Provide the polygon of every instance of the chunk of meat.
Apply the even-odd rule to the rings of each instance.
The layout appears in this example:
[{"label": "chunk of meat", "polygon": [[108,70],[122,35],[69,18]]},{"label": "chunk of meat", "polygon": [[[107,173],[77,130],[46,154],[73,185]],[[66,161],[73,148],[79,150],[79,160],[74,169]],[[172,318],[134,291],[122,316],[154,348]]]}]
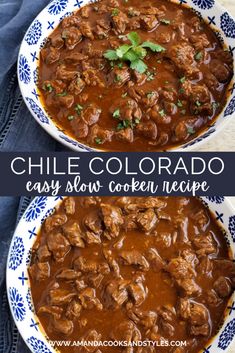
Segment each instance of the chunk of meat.
[{"label": "chunk of meat", "polygon": [[100,142],[100,144],[102,144],[106,142],[111,142],[114,132],[108,129],[105,129],[96,124],[91,127],[90,132],[88,139],[90,143],[94,144],[98,138]]},{"label": "chunk of meat", "polygon": [[84,239],[87,244],[99,244],[101,243],[101,239],[99,234],[97,233],[92,232],[90,231],[86,231],[84,235]]},{"label": "chunk of meat", "polygon": [[100,274],[92,274],[88,276],[88,281],[89,285],[95,288],[99,288],[104,278],[103,274],[99,273]]},{"label": "chunk of meat", "polygon": [[108,308],[118,308],[124,304],[128,299],[128,294],[127,287],[129,283],[130,282],[120,279],[114,279],[116,280],[111,280],[106,286],[104,293],[104,299],[105,303]]},{"label": "chunk of meat", "polygon": [[148,31],[151,31],[156,28],[159,23],[155,15],[150,14],[148,15],[142,15],[140,18],[141,27]]},{"label": "chunk of meat", "polygon": [[143,210],[151,208],[158,209],[163,208],[166,206],[166,202],[160,198],[158,197],[145,197],[143,198],[136,198],[131,202],[127,204],[124,208],[127,213],[131,212],[135,212],[141,210]]},{"label": "chunk of meat", "polygon": [[198,235],[193,239],[193,243],[196,249],[197,249],[196,252],[199,256],[202,256],[210,254],[216,254],[218,250],[217,247],[216,241],[215,241],[212,233],[210,232],[211,233]]},{"label": "chunk of meat", "polygon": [[49,250],[47,245],[45,244],[46,245],[42,245],[38,248],[37,253],[37,255],[39,262],[45,262],[50,259],[51,255],[51,252]]},{"label": "chunk of meat", "polygon": [[105,248],[103,248],[103,254],[110,268],[114,273],[117,277],[120,277],[120,270],[119,266],[112,253],[112,251]]},{"label": "chunk of meat", "polygon": [[120,252],[120,257],[122,261],[125,265],[133,265],[138,267],[142,270],[145,271],[149,270],[149,264],[145,257],[138,251],[136,250],[126,250]]},{"label": "chunk of meat", "polygon": [[217,79],[219,82],[224,83],[228,82],[231,79],[232,73],[226,65],[224,64],[219,60],[213,59],[210,64],[210,69],[212,73]]},{"label": "chunk of meat", "polygon": [[200,294],[201,290],[201,289],[197,284],[193,278],[187,278],[185,279],[180,279],[176,281],[178,286],[182,290],[184,295],[191,297],[191,296]]},{"label": "chunk of meat", "polygon": [[75,201],[73,197],[67,197],[64,202],[64,206],[66,214],[69,215],[73,215],[75,214],[75,210],[76,206]]},{"label": "chunk of meat", "polygon": [[46,314],[51,315],[55,320],[60,319],[63,312],[63,308],[57,306],[49,305],[44,305],[39,308],[37,312],[39,314]]},{"label": "chunk of meat", "polygon": [[83,80],[79,77],[75,77],[70,83],[68,87],[68,92],[74,94],[74,95],[78,95],[82,92],[85,87],[85,83],[84,80]]},{"label": "chunk of meat", "polygon": [[82,248],[86,247],[83,239],[83,234],[79,225],[77,222],[69,221],[63,227],[63,232],[66,237],[71,245],[74,246]]},{"label": "chunk of meat", "polygon": [[124,66],[123,68],[114,67],[110,72],[107,79],[109,85],[114,85],[118,87],[120,87],[130,80],[130,72],[128,68],[129,67]]},{"label": "chunk of meat", "polygon": [[63,19],[61,23],[62,28],[67,28],[72,26],[77,27],[78,27],[81,20],[78,16],[74,15],[70,16],[69,16]]},{"label": "chunk of meat", "polygon": [[226,277],[230,279],[231,283],[233,288],[235,288],[235,264],[232,260],[222,259],[215,259],[213,262],[213,267],[214,265],[216,269],[220,269],[220,271],[222,267],[223,268],[224,274]]},{"label": "chunk of meat", "polygon": [[194,212],[191,216],[192,220],[193,219],[200,230],[201,231],[205,232],[210,220],[209,219],[208,215],[205,210],[201,209],[197,212]]},{"label": "chunk of meat", "polygon": [[70,250],[71,248],[69,241],[60,233],[49,233],[47,237],[47,244],[50,251],[51,251],[56,262],[63,262],[65,257]]},{"label": "chunk of meat", "polygon": [[94,36],[91,25],[88,21],[82,21],[79,25],[80,32],[81,32],[83,36],[92,40],[94,39]]},{"label": "chunk of meat", "polygon": [[158,221],[157,215],[151,207],[144,212],[139,214],[136,219],[137,223],[140,227],[143,230],[148,233],[149,233],[153,230],[156,225]]},{"label": "chunk of meat", "polygon": [[147,291],[143,284],[144,283],[138,282],[136,283],[131,283],[127,288],[128,292],[134,303],[134,305],[138,307],[139,306],[145,301],[147,295]]},{"label": "chunk of meat", "polygon": [[81,302],[82,307],[85,309],[91,309],[95,308],[98,310],[102,310],[103,308],[103,306],[99,299],[96,296],[96,290],[93,288],[88,287],[84,289],[79,293],[79,298]]},{"label": "chunk of meat", "polygon": [[139,107],[136,101],[132,99],[122,99],[113,104],[110,109],[110,112],[113,116],[118,110],[118,116],[119,120],[123,120],[134,121],[137,119],[140,120],[142,117],[142,112]]},{"label": "chunk of meat", "polygon": [[81,114],[82,118],[88,126],[89,126],[93,125],[97,123],[100,117],[101,113],[101,109],[96,105],[92,103],[90,105],[83,110]]},{"label": "chunk of meat", "polygon": [[75,270],[83,271],[81,272],[87,273],[91,272],[93,273],[97,273],[99,265],[98,264],[98,263],[92,260],[89,260],[82,256],[79,256],[76,260],[75,258],[74,265],[73,263]]},{"label": "chunk of meat", "polygon": [[73,70],[69,70],[65,64],[59,64],[56,70],[56,78],[63,81],[70,81],[74,79],[79,73],[77,71]]},{"label": "chunk of meat", "polygon": [[217,293],[212,289],[213,290],[208,290],[206,293],[207,302],[209,306],[216,307],[221,304],[222,300],[222,299],[218,297]]},{"label": "chunk of meat", "polygon": [[64,59],[65,63],[72,64],[77,64],[82,62],[83,61],[88,59],[89,58],[85,55],[79,52],[71,52],[67,55],[66,55]]},{"label": "chunk of meat", "polygon": [[60,59],[60,52],[58,48],[55,48],[51,46],[50,48],[43,48],[41,51],[41,56],[43,61],[47,64],[52,64],[56,62]]},{"label": "chunk of meat", "polygon": [[128,320],[126,321],[124,321],[116,326],[114,330],[111,333],[111,339],[115,340],[120,341],[124,340],[128,342],[140,341],[141,339],[141,333],[137,327],[132,321]]},{"label": "chunk of meat", "polygon": [[29,272],[33,279],[34,279],[37,281],[42,281],[50,277],[50,266],[49,262],[39,262],[35,264],[34,264],[29,267]]},{"label": "chunk of meat", "polygon": [[125,32],[127,24],[128,24],[128,18],[126,14],[120,11],[119,12],[117,15],[113,16],[112,17],[112,21],[115,33],[117,34],[121,34]]},{"label": "chunk of meat", "polygon": [[176,68],[180,75],[181,74],[186,74],[190,76],[191,75],[197,70],[195,67],[196,63],[194,59],[195,53],[195,51],[193,47],[189,44],[185,42],[181,42],[183,43],[176,44],[171,47],[170,48],[166,53],[166,56],[174,63]]},{"label": "chunk of meat", "polygon": [[62,35],[63,40],[64,38],[65,44],[67,49],[70,50],[74,49],[78,43],[82,40],[82,34],[80,30],[78,28],[74,27],[70,27],[68,28],[63,30]]},{"label": "chunk of meat", "polygon": [[154,140],[156,140],[158,133],[157,126],[154,121],[150,120],[142,123],[139,123],[136,128],[137,133],[147,139]]},{"label": "chunk of meat", "polygon": [[73,280],[78,279],[76,278],[80,277],[81,273],[76,271],[72,269],[66,269],[68,268],[61,270],[56,276],[57,279],[66,280],[70,281]]},{"label": "chunk of meat", "polygon": [[101,75],[97,69],[89,68],[88,68],[84,70],[82,74],[83,78],[83,79],[88,86],[92,86],[96,87],[97,86],[101,88],[105,87],[105,85],[102,77],[101,76]]},{"label": "chunk of meat", "polygon": [[190,99],[191,103],[190,107],[191,111],[193,114],[212,115],[213,113],[213,108],[211,102],[211,98],[210,93],[206,85],[202,84],[204,85],[193,85],[192,87]]},{"label": "chunk of meat", "polygon": [[232,291],[231,284],[228,278],[221,276],[214,282],[214,288],[216,292],[219,296],[219,297],[224,298],[228,297],[231,293]]},{"label": "chunk of meat", "polygon": [[188,235],[188,217],[186,217],[183,215],[179,215],[178,217],[177,215],[174,221],[175,227],[177,231],[178,235],[179,241],[183,243],[187,243],[189,242]]},{"label": "chunk of meat", "polygon": [[125,142],[131,143],[134,141],[134,137],[133,130],[131,128],[127,128],[122,130],[121,130],[117,132],[116,131],[115,137],[116,135],[117,140]]},{"label": "chunk of meat", "polygon": [[73,320],[80,317],[81,311],[82,311],[82,307],[80,303],[78,301],[74,300],[72,300],[68,305],[66,309],[66,313],[65,314],[68,319]]},{"label": "chunk of meat", "polygon": [[56,34],[58,35],[53,36],[50,38],[51,44],[54,48],[56,48],[60,49],[64,46],[64,42],[63,38],[62,38],[60,33]]},{"label": "chunk of meat", "polygon": [[71,290],[69,290],[57,288],[58,289],[51,289],[49,292],[49,300],[52,306],[53,305],[59,306],[62,305],[67,304],[77,295],[76,292],[71,292]]},{"label": "chunk of meat", "polygon": [[161,257],[158,252],[155,248],[150,248],[147,253],[147,259],[149,260],[151,267],[154,271],[159,271],[165,268],[166,264],[164,260]]},{"label": "chunk of meat", "polygon": [[44,223],[45,229],[47,233],[51,232],[51,231],[60,226],[61,226],[67,222],[67,216],[64,214],[57,214],[47,217]]},{"label": "chunk of meat", "polygon": [[138,308],[135,307],[127,311],[128,316],[134,323],[139,325],[139,324],[145,328],[148,329],[155,326],[157,319],[158,316],[156,312],[152,311],[143,311],[139,308]]},{"label": "chunk of meat", "polygon": [[53,326],[55,330],[59,333],[67,336],[71,334],[72,333],[74,328],[73,321],[66,319],[57,319],[53,321]]},{"label": "chunk of meat", "polygon": [[199,34],[193,34],[192,36],[191,34],[190,40],[197,52],[202,50],[210,45],[210,43],[208,39],[206,34],[202,34],[198,35]]},{"label": "chunk of meat", "polygon": [[105,236],[108,238],[114,238],[118,236],[119,235],[120,227],[124,222],[121,208],[112,205],[101,203],[101,207],[103,218],[104,223],[106,228]]},{"label": "chunk of meat", "polygon": [[181,257],[179,257],[177,258],[171,259],[171,260],[167,266],[166,265],[166,270],[177,280],[189,278],[191,278],[194,276],[196,276],[196,273],[194,269],[191,264]]},{"label": "chunk of meat", "polygon": [[55,100],[55,104],[58,106],[60,106],[68,108],[68,109],[71,108],[74,102],[74,96],[70,94],[65,95],[67,96],[56,96]]},{"label": "chunk of meat", "polygon": [[[90,329],[81,337],[81,341],[86,342],[97,342],[101,340],[102,335],[98,333],[95,329]],[[86,348],[86,352],[91,353],[99,353],[96,346],[90,345],[92,346],[87,345]]]},{"label": "chunk of meat", "polygon": [[209,256],[204,256],[200,258],[200,261],[197,267],[197,272],[204,275],[204,276],[211,277],[212,275],[213,265],[212,261],[207,257]]}]

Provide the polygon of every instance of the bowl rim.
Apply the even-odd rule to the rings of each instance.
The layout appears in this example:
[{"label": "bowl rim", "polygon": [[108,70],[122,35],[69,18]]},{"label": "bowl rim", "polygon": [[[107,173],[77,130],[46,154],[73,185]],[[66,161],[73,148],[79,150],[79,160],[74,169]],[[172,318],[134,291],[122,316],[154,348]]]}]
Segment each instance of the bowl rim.
[{"label": "bowl rim", "polygon": [[[11,251],[13,245],[14,239],[18,235],[18,230],[23,222],[26,222],[24,218],[31,206],[35,200],[41,198],[37,196],[30,203],[22,215],[13,234],[11,242],[8,253],[6,271],[6,282],[7,296],[10,309],[12,317],[19,332],[25,343],[32,352],[33,352],[32,348],[29,344],[26,331],[22,331],[21,323],[15,319],[11,303],[9,291],[10,287],[10,277],[14,274],[10,271],[9,266]],[[35,312],[33,312],[33,317],[37,319],[39,324],[40,338],[45,345],[50,348],[50,353],[54,353],[58,352],[50,343],[50,339],[47,335]],[[223,212],[230,216],[235,214],[235,208],[231,202],[227,197],[223,197],[222,206]],[[221,326],[218,331],[207,343],[207,345],[212,344],[220,335],[223,331],[226,325],[227,325],[226,321],[228,318],[228,306],[227,306],[224,313],[224,319]],[[210,212],[214,218],[217,214],[215,209],[212,210],[212,206],[215,206],[214,201],[210,201],[208,197],[198,197]],[[45,199],[51,201],[54,210],[60,205],[67,196],[63,197],[58,197],[46,196]],[[215,220],[224,233],[225,237],[232,240],[232,236],[230,234],[228,229],[223,225],[223,221],[221,222],[219,218],[218,220]],[[233,241],[228,246],[229,251],[233,258],[235,258],[235,254],[234,250],[235,246],[235,240]],[[235,343],[235,335],[228,345],[223,351],[225,352],[232,347]],[[47,217],[46,214],[42,218],[34,221],[34,222],[40,222],[36,232],[37,235],[42,223],[42,221]],[[230,297],[228,303],[233,303],[235,299],[235,291]],[[23,267],[28,275],[28,265],[25,260]],[[28,249],[31,250],[37,237],[36,235]],[[30,309],[26,308],[26,317],[29,313],[29,310]],[[215,352],[219,351],[219,347],[215,347]],[[28,283],[28,290],[30,290],[30,280]],[[15,284],[16,288],[20,289],[20,287]],[[48,204],[47,207],[44,211],[48,211]]]},{"label": "bowl rim", "polygon": [[[41,17],[51,5],[51,1],[47,6],[45,6],[33,20],[29,26],[23,38],[18,52],[17,69],[17,74],[20,90],[25,104],[33,117],[36,121],[50,136],[63,145],[69,148],[70,150],[78,152],[108,152],[112,153],[124,152],[122,151],[114,151],[107,149],[101,149],[89,146],[89,145],[79,141],[71,134],[66,131],[62,132],[66,137],[78,143],[76,145],[69,142],[59,136],[59,132],[55,131],[54,132],[50,125],[49,128],[37,118],[26,98],[26,88],[21,81],[19,72],[20,60],[23,51],[22,50],[27,35],[33,23]],[[235,112],[231,113],[229,118],[225,117],[216,127],[212,133],[204,137],[204,135],[212,129],[217,121],[222,117],[228,105],[229,100],[232,96],[232,93],[229,93],[229,87],[235,85],[235,57],[234,55],[233,66],[233,76],[228,86],[227,93],[226,103],[221,112],[217,116],[212,125],[208,124],[194,139],[185,142],[185,143],[164,149],[164,145],[161,150],[151,151],[143,150],[138,152],[153,152],[151,153],[160,152],[179,152],[196,151],[198,147],[202,147],[205,143],[209,142],[213,137],[216,142],[216,138],[221,131],[225,129],[228,124],[235,116]],[[214,7],[221,13],[227,13],[235,23],[235,17],[223,6],[215,0],[214,1]],[[206,22],[214,32],[216,31],[222,34],[222,30],[214,25],[209,23],[208,19],[204,13],[205,10],[201,9],[203,13],[202,18]],[[44,112],[51,123],[56,127],[54,120],[50,117],[40,99],[38,100],[39,106]],[[193,8],[192,6],[187,3],[185,4],[179,0],[180,4],[175,0],[169,0],[172,2],[184,7]],[[84,6],[93,1],[91,0],[83,0],[83,4],[77,9],[73,11],[75,13]],[[47,29],[47,37],[51,35],[56,27],[51,30]],[[224,38],[225,47],[228,47],[227,42],[229,38]],[[39,55],[41,49],[39,47],[35,52]],[[39,91],[37,85],[35,84],[36,93]],[[68,3],[73,1],[71,0],[67,0]],[[59,22],[61,22],[61,18]]]}]

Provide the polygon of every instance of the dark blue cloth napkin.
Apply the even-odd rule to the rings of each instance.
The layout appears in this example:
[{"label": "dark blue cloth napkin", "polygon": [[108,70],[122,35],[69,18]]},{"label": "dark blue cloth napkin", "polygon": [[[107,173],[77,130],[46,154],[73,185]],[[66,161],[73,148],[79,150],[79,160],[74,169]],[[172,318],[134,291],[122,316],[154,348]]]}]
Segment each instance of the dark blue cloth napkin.
[{"label": "dark blue cloth napkin", "polygon": [[[16,64],[19,47],[25,32],[32,21],[35,17],[50,0],[0,0],[0,41],[1,45],[0,52],[0,151],[58,151],[65,150],[62,145],[55,142],[36,122],[30,114],[25,105],[19,90],[16,72]],[[28,349],[22,340],[12,320],[7,301],[5,279],[5,269],[8,250],[12,235],[17,222],[30,201],[29,198],[0,197],[0,353],[29,353]]]}]

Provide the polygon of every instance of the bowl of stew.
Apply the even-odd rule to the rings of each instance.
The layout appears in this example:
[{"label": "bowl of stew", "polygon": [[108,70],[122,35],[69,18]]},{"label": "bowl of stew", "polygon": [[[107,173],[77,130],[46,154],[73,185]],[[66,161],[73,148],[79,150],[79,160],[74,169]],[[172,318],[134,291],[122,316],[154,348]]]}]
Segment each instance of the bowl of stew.
[{"label": "bowl of stew", "polygon": [[[120,352],[197,353],[203,349],[213,353],[226,351],[234,337],[235,314],[234,307],[235,266],[234,261],[235,212],[228,200],[223,197],[196,198],[192,197],[36,197],[29,206],[22,217],[12,239],[7,264],[7,290],[11,311],[17,326],[25,342],[34,353],[75,352],[116,353]],[[114,345],[115,342],[126,342],[135,346]],[[90,346],[79,346],[77,342],[89,342]],[[143,347],[143,342],[154,342]],[[105,347],[104,342],[110,342]]]},{"label": "bowl of stew", "polygon": [[235,111],[234,70],[234,54],[235,22],[231,15],[213,0],[194,0],[180,1],[150,0],[143,2],[136,0],[103,0],[96,2],[65,0],[54,0],[44,9],[32,23],[24,38],[19,52],[18,69],[19,83],[25,102],[35,119],[45,130],[62,143],[76,151],[140,151],[183,150],[195,148],[216,134],[233,116]]}]

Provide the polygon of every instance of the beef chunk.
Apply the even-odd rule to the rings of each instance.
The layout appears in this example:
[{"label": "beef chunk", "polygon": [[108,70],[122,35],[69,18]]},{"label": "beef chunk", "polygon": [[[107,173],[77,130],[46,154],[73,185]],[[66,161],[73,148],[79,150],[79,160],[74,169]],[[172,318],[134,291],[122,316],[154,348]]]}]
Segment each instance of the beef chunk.
[{"label": "beef chunk", "polygon": [[218,297],[217,293],[212,289],[213,290],[208,290],[206,294],[207,302],[209,306],[216,307],[221,304],[222,300]]},{"label": "beef chunk", "polygon": [[64,46],[64,42],[63,38],[62,38],[60,33],[56,34],[58,35],[53,36],[50,38],[51,44],[54,48],[60,49]]},{"label": "beef chunk", "polygon": [[208,39],[206,34],[202,34],[198,35],[199,34],[193,34],[192,36],[191,34],[190,40],[197,52],[202,50],[210,45],[210,43]]},{"label": "beef chunk", "polygon": [[74,95],[78,95],[82,92],[85,87],[85,82],[79,77],[77,77],[73,79],[70,83],[68,87],[68,92],[74,94]]},{"label": "beef chunk", "polygon": [[193,336],[209,336],[210,332],[210,328],[209,323],[205,323],[205,324],[198,326],[193,326],[193,324],[190,328],[190,334]]},{"label": "beef chunk", "polygon": [[46,314],[51,315],[55,320],[60,319],[63,312],[63,308],[57,306],[47,305],[49,306],[44,305],[46,306],[41,306],[38,311],[37,313],[40,314]]},{"label": "beef chunk", "polygon": [[81,302],[82,307],[86,309],[91,309],[95,308],[98,310],[102,310],[103,306],[100,301],[96,296],[96,292],[94,288],[86,287],[88,288],[83,289],[79,294],[79,298]]},{"label": "beef chunk", "polygon": [[89,128],[87,124],[83,121],[79,119],[74,119],[73,121],[72,119],[71,125],[73,129],[76,136],[80,138],[84,138],[88,136],[89,130]]},{"label": "beef chunk", "polygon": [[214,288],[217,293],[220,296],[218,297],[224,298],[228,297],[231,293],[232,291],[231,284],[228,278],[221,276],[215,281],[214,286]]},{"label": "beef chunk", "polygon": [[51,258],[51,253],[48,248],[46,244],[45,245],[41,245],[38,249],[37,251],[37,255],[39,262],[44,262]]},{"label": "beef chunk", "polygon": [[72,269],[64,269],[60,271],[56,276],[57,279],[68,280],[70,281],[73,280],[77,279],[82,274]]},{"label": "beef chunk", "polygon": [[49,249],[52,253],[55,260],[55,261],[59,262],[63,262],[66,255],[70,250],[70,244],[66,238],[60,233],[49,233],[47,239],[47,244]]},{"label": "beef chunk", "polygon": [[149,14],[150,15],[144,15],[140,17],[140,21],[141,25],[144,29],[148,31],[152,31],[158,24],[158,22],[157,18],[153,15]]},{"label": "beef chunk", "polygon": [[141,325],[145,328],[148,329],[154,326],[155,326],[157,319],[158,316],[156,312],[152,311],[142,311],[141,309],[134,307],[127,312],[129,318],[136,324]]},{"label": "beef chunk", "polygon": [[172,46],[166,54],[167,57],[175,64],[176,68],[180,74],[186,74],[190,76],[191,75],[196,71],[195,64],[196,64],[194,59],[195,53],[195,51],[193,47],[189,44],[185,42],[181,42],[183,43],[176,44]]},{"label": "beef chunk", "polygon": [[111,280],[107,285],[105,289],[104,296],[104,300],[106,304],[107,307],[116,308],[117,308],[123,305],[128,299],[128,293],[127,289],[128,281],[125,281],[121,279],[114,279],[116,280]]},{"label": "beef chunk", "polygon": [[112,21],[115,33],[117,34],[121,34],[125,32],[126,28],[126,26],[128,23],[128,18],[125,13],[124,13],[120,11],[119,12],[117,15],[113,16],[112,17]]},{"label": "beef chunk", "polygon": [[188,218],[183,215],[180,215],[176,217],[174,223],[175,223],[175,227],[177,231],[178,235],[179,241],[183,243],[187,243],[189,242],[188,235]]},{"label": "beef chunk", "polygon": [[58,288],[56,289],[54,289],[50,290],[49,295],[49,299],[51,304],[54,305],[58,305],[58,306],[66,304],[70,302],[76,295],[76,293],[75,292],[71,292],[71,290],[67,290]]},{"label": "beef chunk", "polygon": [[65,64],[59,64],[56,70],[56,78],[60,80],[66,81],[70,81],[74,79],[78,74],[78,72],[73,70],[69,70]]},{"label": "beef chunk", "polygon": [[180,298],[177,305],[177,312],[180,317],[185,320],[189,319],[191,314],[191,308],[190,301],[186,298]]},{"label": "beef chunk", "polygon": [[92,40],[94,39],[94,35],[90,24],[88,21],[84,21],[80,23],[79,27],[80,31],[84,37],[88,38]]},{"label": "beef chunk", "polygon": [[58,333],[65,335],[70,335],[73,331],[74,327],[73,325],[73,321],[66,319],[57,319],[53,321],[53,326]]},{"label": "beef chunk", "polygon": [[50,48],[45,48],[41,50],[41,56],[43,61],[47,64],[52,64],[56,62],[60,59],[60,52],[58,48],[55,48],[51,46]]},{"label": "beef chunk", "polygon": [[211,102],[211,98],[210,93],[206,85],[202,84],[204,85],[193,85],[192,88],[190,100],[191,102],[190,108],[192,113],[194,114],[211,115],[213,114],[213,108]]},{"label": "beef chunk", "polygon": [[101,110],[99,107],[92,103],[88,105],[88,107],[83,110],[81,115],[83,120],[84,120],[87,125],[89,126],[93,125],[98,122],[99,118],[100,118]]},{"label": "beef chunk", "polygon": [[108,205],[110,204],[101,204],[101,208],[103,216],[103,218],[106,229],[105,235],[108,239],[117,237],[119,235],[120,227],[124,222],[123,220],[122,211],[119,207]]},{"label": "beef chunk", "polygon": [[193,243],[196,249],[196,253],[201,256],[211,254],[216,254],[218,250],[217,247],[217,245],[211,232],[206,235],[202,234],[203,235],[198,235],[193,239]]},{"label": "beef chunk", "polygon": [[191,297],[189,296],[191,296],[200,294],[201,290],[201,289],[196,283],[194,279],[190,278],[185,278],[187,279],[180,279],[176,281],[180,289],[182,289],[184,295]]},{"label": "beef chunk", "polygon": [[95,288],[99,288],[99,287],[101,284],[104,278],[104,276],[100,273],[98,274],[92,274],[88,276],[88,281],[89,285]]},{"label": "beef chunk", "polygon": [[135,199],[131,202],[127,204],[124,208],[127,213],[131,212],[135,212],[141,210],[149,209],[150,208],[159,209],[165,207],[166,205],[165,201],[161,200],[161,198],[157,197],[146,197],[144,198],[137,198]]},{"label": "beef chunk", "polygon": [[103,254],[111,270],[114,272],[117,277],[120,277],[120,270],[119,266],[112,253],[112,251],[105,248],[103,248]]},{"label": "beef chunk", "polygon": [[92,260],[88,260],[84,257],[80,256],[74,261],[74,268],[83,272],[86,273],[92,272],[93,273],[97,273],[99,265],[98,264],[98,263]]},{"label": "beef chunk", "polygon": [[64,38],[65,44],[67,49],[70,50],[74,49],[77,44],[82,40],[82,34],[80,30],[78,28],[74,27],[70,27],[68,28],[63,30],[62,35],[63,40]]},{"label": "beef chunk", "polygon": [[82,307],[80,303],[78,301],[74,300],[72,300],[68,305],[66,311],[66,317],[71,320],[72,320],[76,318],[80,317],[81,311],[82,311]]},{"label": "beef chunk", "polygon": [[125,250],[127,251],[122,251],[121,250],[120,255],[122,262],[126,265],[133,265],[139,267],[141,270],[146,271],[149,269],[149,264],[146,259],[139,251],[135,250]]},{"label": "beef chunk", "polygon": [[83,61],[88,59],[89,58],[85,55],[79,52],[71,52],[67,55],[66,55],[64,59],[65,63],[72,64],[77,64],[82,62]]},{"label": "beef chunk", "polygon": [[74,102],[74,96],[69,94],[65,96],[56,96],[55,103],[57,106],[61,106],[69,109],[70,108],[71,108]]},{"label": "beef chunk", "polygon": [[99,138],[100,144],[102,144],[106,142],[110,142],[114,133],[113,131],[106,129],[103,128],[96,124],[91,127],[91,128],[89,136],[89,142],[94,144],[95,143],[97,138]]},{"label": "beef chunk", "polygon": [[103,231],[102,227],[102,223],[101,219],[96,211],[92,212],[90,212],[86,215],[84,219],[84,223],[87,229],[92,232],[98,235],[101,235]]},{"label": "beef chunk", "polygon": [[160,319],[160,327],[164,335],[168,335],[166,336],[171,337],[174,335],[175,331],[175,329],[173,325],[168,322],[164,321],[165,320]]},{"label": "beef chunk", "polygon": [[159,271],[165,268],[166,264],[161,257],[155,248],[150,248],[148,251],[147,255],[147,259],[148,259],[151,265],[151,269],[152,267],[154,271]]},{"label": "beef chunk", "polygon": [[195,213],[195,211],[191,216],[192,219],[194,220],[200,231],[206,231],[206,229],[209,223],[209,219],[208,215],[205,210],[202,209]]},{"label": "beef chunk", "polygon": [[84,239],[87,244],[99,244],[101,243],[101,239],[99,234],[89,231],[86,231],[84,235]]},{"label": "beef chunk", "polygon": [[134,137],[133,130],[131,128],[128,128],[121,130],[116,133],[115,135],[117,139],[117,140],[125,142],[131,143],[134,141]]},{"label": "beef chunk", "polygon": [[137,217],[137,222],[141,229],[148,233],[150,233],[156,225],[158,220],[156,214],[152,208],[148,208],[144,213],[139,213],[139,215]]},{"label": "beef chunk", "polygon": [[88,86],[97,86],[101,88],[103,88],[105,85],[100,73],[99,72],[98,70],[91,68],[85,68],[83,72],[83,79]]},{"label": "beef chunk", "polygon": [[191,264],[181,257],[179,257],[171,260],[167,266],[166,269],[176,280],[181,279],[191,278],[197,274]]},{"label": "beef chunk", "polygon": [[81,20],[80,18],[75,15],[74,15],[67,17],[62,20],[61,25],[63,29],[65,28],[72,27],[70,26],[78,27]]},{"label": "beef chunk", "polygon": [[151,140],[156,140],[158,131],[157,128],[157,126],[154,121],[150,120],[145,122],[137,124],[136,130],[138,133],[139,134],[144,137]]},{"label": "beef chunk", "polygon": [[84,245],[83,235],[79,225],[77,222],[70,221],[64,225],[63,228],[64,235],[65,235],[71,245],[74,246],[82,248],[84,248],[85,244]]},{"label": "beef chunk", "polygon": [[124,340],[129,342],[140,341],[141,339],[141,334],[139,330],[135,324],[132,321],[128,320],[126,321],[124,321],[116,326],[114,330],[111,333],[111,339],[115,340],[120,341]]},{"label": "beef chunk", "polygon": [[50,277],[50,266],[48,262],[38,262],[38,263],[31,265],[29,268],[30,276],[31,274],[32,278],[36,280],[37,281],[42,281]]},{"label": "beef chunk", "polygon": [[207,257],[209,256],[204,256],[200,258],[200,261],[197,267],[197,272],[204,275],[205,276],[210,276],[212,275],[213,265],[212,261]]},{"label": "beef chunk", "polygon": [[140,306],[145,300],[147,295],[147,291],[146,290],[141,282],[136,282],[138,283],[131,283],[127,288],[128,292],[133,300],[135,306]]},{"label": "beef chunk", "polygon": [[174,322],[176,314],[175,308],[170,305],[166,305],[162,307],[158,310],[158,315],[165,321],[171,323],[169,322]]},{"label": "beef chunk", "polygon": [[64,204],[65,211],[67,215],[73,215],[75,212],[75,201],[73,197],[69,197],[65,199]]},{"label": "beef chunk", "polygon": [[47,218],[46,217],[45,224],[44,222],[46,232],[48,233],[55,229],[56,228],[66,223],[67,221],[67,216],[63,214],[55,214],[57,215],[53,215]]},{"label": "beef chunk", "polygon": [[118,113],[118,118],[121,120],[126,120],[135,122],[136,119],[140,120],[142,117],[142,113],[138,105],[135,100],[131,99],[122,99],[113,104],[110,109],[110,112],[113,116],[117,111]]},{"label": "beef chunk", "polygon": [[[91,342],[100,341],[102,336],[96,330],[92,329],[90,329],[81,337],[81,341],[87,342]],[[98,353],[97,347],[91,345],[92,346],[87,345],[89,346],[86,346],[86,352],[91,353]]]},{"label": "beef chunk", "polygon": [[231,283],[233,288],[235,288],[235,264],[232,260],[220,259],[216,259],[213,261],[213,265],[214,265],[216,269],[220,269],[220,271],[222,267],[223,269],[224,275],[228,278],[230,279]]},{"label": "beef chunk", "polygon": [[156,237],[156,241],[158,245],[162,248],[169,248],[171,246],[173,238],[171,234],[172,233],[164,232],[154,232],[154,234]]},{"label": "beef chunk", "polygon": [[108,75],[108,84],[110,85],[114,85],[120,87],[130,80],[130,72],[128,67],[124,66],[123,68],[114,67]]},{"label": "beef chunk", "polygon": [[210,64],[210,69],[212,73],[217,79],[219,82],[224,83],[228,82],[231,79],[232,73],[226,65],[224,64],[219,60],[213,59]]}]

